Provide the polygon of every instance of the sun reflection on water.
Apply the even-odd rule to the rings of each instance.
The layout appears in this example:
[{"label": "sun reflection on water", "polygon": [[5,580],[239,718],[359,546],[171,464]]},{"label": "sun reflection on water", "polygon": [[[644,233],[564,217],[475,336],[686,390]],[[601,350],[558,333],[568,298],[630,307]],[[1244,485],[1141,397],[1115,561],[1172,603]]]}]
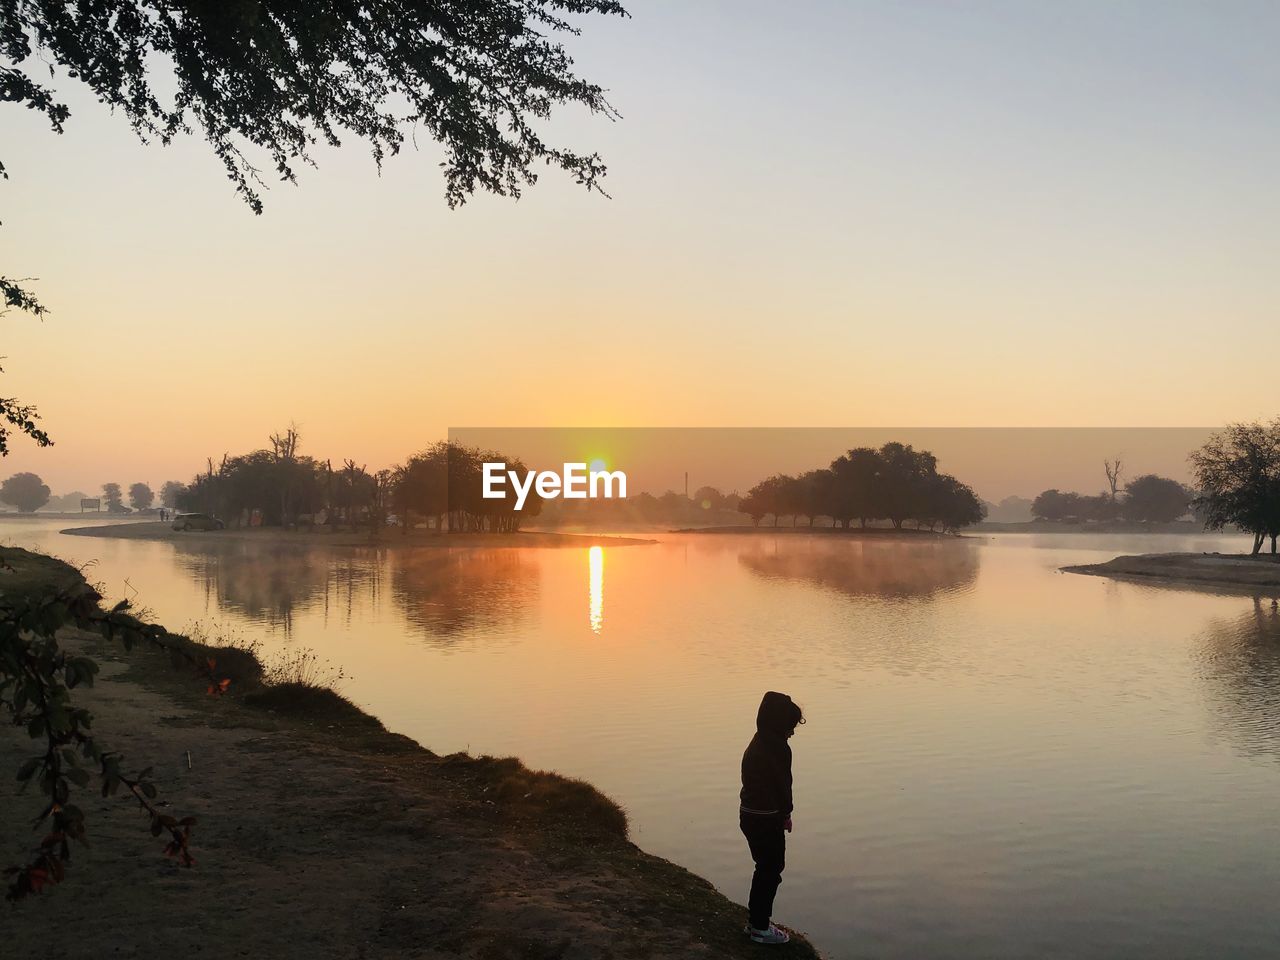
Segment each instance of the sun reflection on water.
[{"label": "sun reflection on water", "polygon": [[603,587],[604,557],[603,548],[597,545],[590,547],[588,552],[589,568],[589,586],[590,602],[589,613],[590,625],[593,632],[601,633],[603,624]]}]

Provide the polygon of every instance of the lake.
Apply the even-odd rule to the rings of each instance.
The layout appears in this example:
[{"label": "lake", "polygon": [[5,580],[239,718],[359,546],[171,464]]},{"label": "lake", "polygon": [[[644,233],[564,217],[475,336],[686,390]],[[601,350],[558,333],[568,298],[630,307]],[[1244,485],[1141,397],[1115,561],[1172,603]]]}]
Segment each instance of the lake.
[{"label": "lake", "polygon": [[660,535],[658,545],[585,549],[377,549],[155,542],[67,537],[56,532],[68,521],[5,521],[3,539],[85,563],[111,600],[127,596],[173,630],[189,627],[263,644],[264,653],[308,647],[350,675],[342,691],[386,723],[435,750],[518,755],[530,765],[587,779],[626,806],[636,842],[707,877],[735,900],[745,901],[751,866],[737,823],[738,766],[762,692],[782,689],[802,704],[809,719],[794,739],[797,812],[775,918],[809,932],[830,958],[1275,957],[1280,949],[1280,616],[1267,599],[1176,590],[1060,573],[1058,567],[1144,551],[1247,549],[1246,538],[1000,534],[921,544],[784,535]]}]

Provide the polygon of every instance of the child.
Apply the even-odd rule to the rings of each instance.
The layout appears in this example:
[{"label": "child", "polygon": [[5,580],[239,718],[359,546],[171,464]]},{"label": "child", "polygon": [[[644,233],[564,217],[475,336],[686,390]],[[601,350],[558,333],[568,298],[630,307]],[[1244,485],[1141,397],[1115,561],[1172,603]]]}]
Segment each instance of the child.
[{"label": "child", "polygon": [[787,695],[771,691],[764,695],[757,714],[757,731],[743,754],[740,827],[747,840],[755,866],[748,903],[749,919],[745,932],[757,943],[782,944],[789,941],[789,935],[770,923],[773,902],[785,864],[785,832],[791,832],[792,794],[791,751],[787,741],[794,733],[797,725],[805,722],[801,709]]}]

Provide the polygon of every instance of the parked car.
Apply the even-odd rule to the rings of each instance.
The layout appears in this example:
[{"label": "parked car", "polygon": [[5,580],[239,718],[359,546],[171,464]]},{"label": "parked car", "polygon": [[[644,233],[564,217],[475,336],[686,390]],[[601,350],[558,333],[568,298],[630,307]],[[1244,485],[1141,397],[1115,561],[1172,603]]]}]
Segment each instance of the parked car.
[{"label": "parked car", "polygon": [[197,513],[186,513],[176,515],[171,529],[178,531],[201,530],[206,531],[223,529],[225,525],[222,520],[205,514]]}]

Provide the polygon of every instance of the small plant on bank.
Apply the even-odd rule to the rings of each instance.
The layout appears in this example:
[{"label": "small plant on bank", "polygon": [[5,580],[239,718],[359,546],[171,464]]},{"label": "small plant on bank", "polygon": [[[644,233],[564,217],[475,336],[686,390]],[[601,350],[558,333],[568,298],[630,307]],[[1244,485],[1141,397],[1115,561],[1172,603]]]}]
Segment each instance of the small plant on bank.
[{"label": "small plant on bank", "polygon": [[[65,877],[72,841],[86,842],[85,813],[72,800],[74,789],[99,788],[103,798],[126,791],[149,817],[152,836],[169,835],[163,853],[187,867],[195,865],[189,843],[195,819],[162,813],[155,802],[158,792],[148,768],[132,775],[126,774],[121,753],[108,749],[92,730],[92,713],[74,704],[73,691],[80,686],[91,686],[99,669],[94,659],[69,653],[60,645],[56,632],[67,627],[92,631],[129,649],[143,641],[187,662],[206,685],[209,695],[225,694],[232,681],[217,670],[217,659],[199,654],[194,645],[132,615],[128,601],[122,601],[107,611],[99,605],[102,595],[83,582],[32,593],[0,594],[0,707],[40,745],[39,751],[20,765],[16,775],[24,790],[35,782],[45,799],[32,827],[45,832],[29,862],[4,870],[8,882],[7,899],[16,901],[61,881]],[[14,570],[0,560],[7,572]]]},{"label": "small plant on bank", "polygon": [[278,653],[263,665],[262,683],[268,687],[296,686],[305,688],[338,690],[349,677],[341,667],[335,668],[328,660],[322,660],[312,648],[300,648],[295,650]]}]

